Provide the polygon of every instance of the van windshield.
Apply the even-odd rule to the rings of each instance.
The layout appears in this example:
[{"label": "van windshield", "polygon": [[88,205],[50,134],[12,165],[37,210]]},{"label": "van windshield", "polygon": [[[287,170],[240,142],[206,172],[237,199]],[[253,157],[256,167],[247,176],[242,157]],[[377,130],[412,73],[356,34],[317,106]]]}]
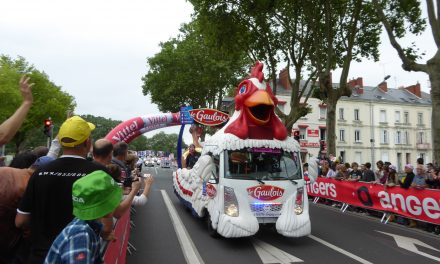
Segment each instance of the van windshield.
[{"label": "van windshield", "polygon": [[295,180],[302,179],[301,166],[298,152],[288,152],[280,149],[258,148],[246,148],[248,149],[236,150],[225,150],[225,178],[234,179],[253,180]]}]

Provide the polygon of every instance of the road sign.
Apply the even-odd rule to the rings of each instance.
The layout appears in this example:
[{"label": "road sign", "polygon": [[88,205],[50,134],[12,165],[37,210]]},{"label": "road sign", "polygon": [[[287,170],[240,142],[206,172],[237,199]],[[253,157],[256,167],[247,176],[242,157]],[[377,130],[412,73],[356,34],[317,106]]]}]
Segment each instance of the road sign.
[{"label": "road sign", "polygon": [[191,107],[193,106],[182,106],[180,109],[180,120],[182,125],[187,124],[193,124],[194,122],[193,118],[191,117],[190,110],[194,109]]}]

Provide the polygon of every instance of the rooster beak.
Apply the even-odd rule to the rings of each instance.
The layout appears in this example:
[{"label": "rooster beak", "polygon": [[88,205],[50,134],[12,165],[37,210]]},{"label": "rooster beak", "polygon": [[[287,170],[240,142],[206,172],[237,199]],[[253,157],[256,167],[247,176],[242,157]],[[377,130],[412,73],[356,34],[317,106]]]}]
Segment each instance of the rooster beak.
[{"label": "rooster beak", "polygon": [[258,125],[264,125],[268,123],[270,119],[271,113],[273,111],[274,103],[268,93],[264,90],[258,90],[245,100],[244,104],[249,115],[249,116],[254,123]]}]

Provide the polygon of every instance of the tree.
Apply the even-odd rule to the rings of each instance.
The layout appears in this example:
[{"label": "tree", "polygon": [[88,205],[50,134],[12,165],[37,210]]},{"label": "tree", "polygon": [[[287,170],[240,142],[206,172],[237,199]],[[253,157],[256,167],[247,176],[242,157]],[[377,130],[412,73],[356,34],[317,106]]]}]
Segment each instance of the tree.
[{"label": "tree", "polygon": [[[167,134],[162,131],[147,139],[146,149],[151,150],[158,151],[162,151],[170,153],[176,153],[177,143],[178,139],[178,135],[176,134]],[[182,144],[182,148],[186,148],[187,146],[183,141]]]},{"label": "tree", "polygon": [[[311,33],[311,51],[310,55],[311,63],[317,72],[319,79],[320,92],[324,95],[327,106],[327,117],[326,121],[327,131],[327,151],[336,155],[336,109],[338,100],[343,96],[351,96],[352,92],[351,87],[348,86],[347,81],[351,63],[354,60],[359,61],[363,58],[372,58],[377,61],[379,54],[378,47],[380,34],[381,30],[379,22],[374,15],[374,10],[372,6],[369,2],[360,0],[345,0],[329,1],[325,0],[315,1],[301,1],[308,7],[303,9],[306,22]],[[334,87],[331,72],[338,67],[343,69],[339,81],[339,87]]]},{"label": "tree", "polygon": [[17,87],[20,77],[24,74],[28,75],[34,84],[33,90],[34,102],[22,126],[16,134],[11,142],[15,147],[15,152],[25,148],[23,144],[26,138],[33,135],[37,130],[40,137],[46,139],[42,132],[43,122],[46,118],[50,117],[56,122],[60,122],[65,120],[66,112],[69,109],[73,109],[76,105],[73,97],[67,93],[61,90],[61,88],[53,83],[45,73],[36,69],[26,61],[23,57],[19,57],[15,60],[5,55],[0,55],[0,97],[9,99],[4,101],[0,106],[0,120],[4,120],[10,116],[20,104],[21,98]]},{"label": "tree", "polygon": [[[288,77],[292,91],[290,104],[292,110],[287,115],[276,109],[279,116],[284,122],[289,132],[297,120],[311,111],[307,105],[307,101],[313,89],[306,89],[315,79],[316,72],[310,70],[309,56],[310,50],[310,35],[304,25],[303,6],[296,1],[259,1],[213,0],[209,1],[199,0],[191,0],[196,12],[196,18],[202,26],[202,30],[207,39],[209,44],[223,50],[233,53],[240,51],[246,52],[253,61],[259,60],[265,63],[272,89],[277,94],[277,70],[282,63],[287,64],[286,68],[289,73],[293,66],[295,77],[294,82]],[[304,84],[300,83],[303,79],[307,80]]]},{"label": "tree", "polygon": [[228,88],[237,82],[237,79],[243,71],[243,67],[246,62],[242,57],[235,57],[205,45],[204,38],[199,32],[199,25],[195,22],[184,25],[181,29],[181,35],[166,42],[160,44],[161,50],[158,54],[148,59],[149,71],[142,79],[144,83],[143,90],[144,95],[151,95],[152,102],[157,104],[161,111],[166,111],[177,112],[182,105],[190,105],[196,108],[210,107],[214,108],[218,108],[224,95],[226,94]]},{"label": "tree", "polygon": [[402,62],[402,68],[407,71],[412,71],[423,72],[428,74],[431,85],[432,116],[431,118],[433,149],[433,161],[440,162],[440,121],[440,90],[440,53],[438,48],[440,47],[440,1],[427,0],[426,3],[429,23],[434,41],[437,47],[436,53],[424,63],[419,62],[423,54],[420,54],[414,43],[410,46],[406,47],[402,47],[398,40],[402,38],[408,33],[418,35],[425,30],[426,26],[425,19],[421,17],[421,11],[420,2],[415,0],[401,1],[393,0],[385,1],[373,0],[377,14],[385,29],[391,44],[398,54]]}]

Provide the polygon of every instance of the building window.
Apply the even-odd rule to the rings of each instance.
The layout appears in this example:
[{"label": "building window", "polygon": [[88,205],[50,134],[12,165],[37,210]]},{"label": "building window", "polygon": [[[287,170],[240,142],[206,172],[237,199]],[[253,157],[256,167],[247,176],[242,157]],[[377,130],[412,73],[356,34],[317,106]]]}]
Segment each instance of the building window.
[{"label": "building window", "polygon": [[409,112],[404,112],[404,122],[405,124],[409,124]]},{"label": "building window", "polygon": [[385,123],[387,122],[386,115],[386,111],[384,110],[380,110],[380,122]]},{"label": "building window", "polygon": [[424,124],[423,121],[423,113],[418,113],[417,124],[419,125],[423,125]]},{"label": "building window", "polygon": [[339,108],[339,120],[344,120],[344,109],[343,108]]},{"label": "building window", "polygon": [[345,142],[345,130],[341,129],[340,131],[339,129],[339,141],[341,141]]},{"label": "building window", "polygon": [[354,119],[355,121],[359,121],[360,120],[359,117],[359,109],[354,109]]},{"label": "building window", "polygon": [[361,142],[361,137],[360,130],[355,130],[355,142]]},{"label": "building window", "polygon": [[402,135],[402,144],[408,144],[409,136],[409,135],[408,131],[405,131]]},{"label": "building window", "polygon": [[326,119],[327,113],[327,108],[325,107],[320,107],[320,119]]},{"label": "building window", "polygon": [[402,135],[401,131],[396,131],[395,144],[402,144]]},{"label": "building window", "polygon": [[382,152],[381,155],[381,160],[384,162],[389,161],[389,156],[388,152]]},{"label": "building window", "polygon": [[358,164],[362,164],[362,152],[357,151],[356,153],[355,151],[355,156],[354,161],[358,163]]},{"label": "building window", "polygon": [[423,144],[425,140],[424,139],[425,136],[423,131],[421,131],[417,133],[417,144]]},{"label": "building window", "polygon": [[305,139],[306,135],[306,128],[302,127],[300,127],[299,130],[300,134],[300,138],[301,140],[305,140],[306,138]]},{"label": "building window", "polygon": [[381,143],[383,144],[387,144],[388,142],[388,131],[386,130],[382,130],[381,135]]},{"label": "building window", "polygon": [[395,123],[400,123],[401,122],[401,118],[400,111],[395,111]]}]

